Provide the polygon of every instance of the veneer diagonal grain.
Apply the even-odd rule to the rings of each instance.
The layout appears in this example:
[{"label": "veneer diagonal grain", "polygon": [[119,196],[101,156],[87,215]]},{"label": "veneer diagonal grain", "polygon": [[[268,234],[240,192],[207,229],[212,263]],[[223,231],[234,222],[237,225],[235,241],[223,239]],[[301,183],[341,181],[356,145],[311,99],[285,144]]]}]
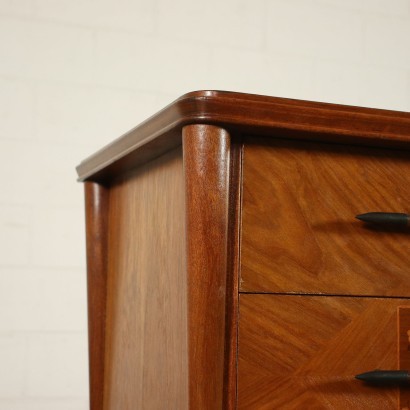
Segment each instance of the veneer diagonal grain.
[{"label": "veneer diagonal grain", "polygon": [[354,376],[364,371],[378,369],[397,369],[397,307],[409,302],[401,299],[333,297],[315,296],[240,295],[239,357],[239,397],[238,408],[243,409],[275,408],[280,409],[313,408],[318,409],[397,409],[398,390],[395,386],[377,388],[356,380]]},{"label": "veneer diagonal grain", "polygon": [[273,140],[268,144],[252,139],[245,147],[243,173],[243,194],[241,260],[241,291],[260,292],[369,295],[406,296],[410,294],[410,282],[408,278],[408,267],[410,263],[410,229],[397,230],[366,225],[355,218],[358,214],[369,211],[405,212],[410,201],[410,157],[408,152],[299,141]]}]

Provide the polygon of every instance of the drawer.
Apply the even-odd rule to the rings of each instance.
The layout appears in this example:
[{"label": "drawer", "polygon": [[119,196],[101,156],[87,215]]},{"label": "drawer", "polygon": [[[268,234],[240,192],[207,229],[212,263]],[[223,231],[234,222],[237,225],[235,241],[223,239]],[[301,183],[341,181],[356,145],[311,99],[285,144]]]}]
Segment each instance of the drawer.
[{"label": "drawer", "polygon": [[268,145],[254,139],[252,144],[245,143],[243,161],[241,261],[241,274],[240,291],[245,292],[257,292],[394,296],[405,296],[410,294],[410,231],[367,226],[356,219],[356,215],[368,212],[410,212],[410,157],[408,152],[395,150],[310,142],[275,140]]},{"label": "drawer", "polygon": [[[409,404],[409,388],[398,389],[394,386],[374,386],[355,379],[354,375],[377,369],[392,370],[397,369],[397,349],[398,345],[397,324],[398,307],[404,305],[404,310],[408,310],[409,301],[397,298],[373,298],[287,295],[260,295],[240,294],[238,380],[238,409],[366,409],[397,409],[399,400],[403,408]],[[408,327],[402,329],[405,344],[401,363],[409,364]]]}]

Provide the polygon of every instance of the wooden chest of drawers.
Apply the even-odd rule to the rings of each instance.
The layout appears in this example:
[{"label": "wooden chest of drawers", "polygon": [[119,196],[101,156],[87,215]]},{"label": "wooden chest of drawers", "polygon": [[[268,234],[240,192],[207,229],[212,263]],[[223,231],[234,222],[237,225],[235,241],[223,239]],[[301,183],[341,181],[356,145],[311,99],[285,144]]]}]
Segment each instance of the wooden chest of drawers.
[{"label": "wooden chest of drawers", "polygon": [[91,409],[387,409],[406,408],[409,404],[408,387],[366,385],[353,376],[373,369],[410,369],[410,271],[410,229],[366,225],[355,219],[355,215],[372,211],[407,212],[410,201],[410,115],[405,113],[340,106],[226,92],[204,91],[187,94],[109,146],[82,162],[77,169],[86,189]]}]

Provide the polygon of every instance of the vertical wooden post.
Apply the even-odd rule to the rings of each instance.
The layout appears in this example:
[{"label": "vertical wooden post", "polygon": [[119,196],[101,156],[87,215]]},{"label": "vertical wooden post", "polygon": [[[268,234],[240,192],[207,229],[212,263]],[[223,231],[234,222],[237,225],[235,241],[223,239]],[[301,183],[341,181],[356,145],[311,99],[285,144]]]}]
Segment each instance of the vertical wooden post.
[{"label": "vertical wooden post", "polygon": [[183,128],[183,144],[186,191],[188,302],[188,322],[189,388],[190,408],[195,410],[208,409],[223,409],[225,359],[227,274],[230,165],[230,136],[226,130],[210,125],[190,125]]},{"label": "vertical wooden post", "polygon": [[87,253],[87,281],[88,305],[89,358],[90,396],[90,410],[102,410],[103,406],[104,370],[105,336],[106,299],[107,283],[107,226],[108,204],[108,190],[101,185],[91,182],[85,182],[86,223]]}]

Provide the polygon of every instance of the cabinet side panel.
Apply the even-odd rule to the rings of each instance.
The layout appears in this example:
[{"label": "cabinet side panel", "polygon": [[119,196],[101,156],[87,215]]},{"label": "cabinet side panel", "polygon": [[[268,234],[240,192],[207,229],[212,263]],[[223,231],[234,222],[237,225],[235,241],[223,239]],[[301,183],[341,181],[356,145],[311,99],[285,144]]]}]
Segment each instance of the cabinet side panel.
[{"label": "cabinet side panel", "polygon": [[111,186],[109,209],[109,245],[107,311],[107,342],[105,360],[106,368],[104,409],[161,409],[165,408],[188,409],[187,333],[186,310],[185,215],[182,152],[179,148],[141,167],[118,180]]},{"label": "cabinet side panel", "polygon": [[90,385],[90,406],[91,410],[101,410],[103,403],[104,363],[105,340],[106,296],[107,268],[107,225],[108,203],[108,190],[103,186],[93,182],[85,182],[86,221],[87,253],[87,276],[88,310],[89,351]]}]

